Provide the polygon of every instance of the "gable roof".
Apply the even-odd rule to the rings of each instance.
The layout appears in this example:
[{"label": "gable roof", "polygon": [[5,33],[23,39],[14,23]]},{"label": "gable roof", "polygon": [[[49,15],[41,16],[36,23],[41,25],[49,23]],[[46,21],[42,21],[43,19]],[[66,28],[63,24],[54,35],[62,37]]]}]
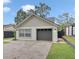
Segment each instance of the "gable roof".
[{"label": "gable roof", "polygon": [[3,25],[3,31],[15,31],[15,25],[13,24],[6,24],[8,25]]},{"label": "gable roof", "polygon": [[23,21],[16,25],[16,28],[22,24],[30,18],[30,17],[35,16],[48,23],[55,26],[59,26],[57,24],[50,20],[45,18],[43,18],[34,14],[31,14],[31,15],[24,19]]}]

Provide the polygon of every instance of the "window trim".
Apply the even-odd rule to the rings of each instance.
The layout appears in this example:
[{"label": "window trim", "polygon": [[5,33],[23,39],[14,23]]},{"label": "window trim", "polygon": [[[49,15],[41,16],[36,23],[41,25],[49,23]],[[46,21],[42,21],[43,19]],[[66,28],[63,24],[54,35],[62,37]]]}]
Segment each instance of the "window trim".
[{"label": "window trim", "polygon": [[[32,29],[19,29],[19,37],[31,37],[32,36]],[[23,36],[20,35],[23,34]],[[27,33],[27,36],[26,36]],[[21,31],[23,31],[21,32]],[[22,32],[24,32],[22,33]]]}]

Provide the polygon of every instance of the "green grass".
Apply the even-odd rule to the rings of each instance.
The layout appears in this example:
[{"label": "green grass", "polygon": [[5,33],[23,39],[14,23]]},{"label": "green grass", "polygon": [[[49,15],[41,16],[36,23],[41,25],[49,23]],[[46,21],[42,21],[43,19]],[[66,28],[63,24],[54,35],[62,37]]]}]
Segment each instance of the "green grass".
[{"label": "green grass", "polygon": [[9,42],[3,42],[3,44],[7,44],[11,42]]},{"label": "green grass", "polygon": [[65,43],[53,43],[47,57],[47,59],[75,59],[75,52],[74,48],[73,48],[67,44]]},{"label": "green grass", "polygon": [[15,38],[3,38],[3,40],[10,40]]},{"label": "green grass", "polygon": [[75,39],[73,37],[69,36],[63,36],[66,37],[68,40],[69,41],[74,44],[75,44]]}]

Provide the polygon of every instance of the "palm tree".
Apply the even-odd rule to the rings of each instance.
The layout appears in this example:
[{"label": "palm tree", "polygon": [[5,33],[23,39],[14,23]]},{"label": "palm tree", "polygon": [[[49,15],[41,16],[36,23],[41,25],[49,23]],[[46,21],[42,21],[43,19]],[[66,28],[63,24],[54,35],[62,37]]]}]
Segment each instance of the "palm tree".
[{"label": "palm tree", "polygon": [[51,10],[51,8],[47,5],[44,3],[40,3],[39,6],[35,6],[35,10],[36,14],[42,17],[45,17],[48,13],[49,15],[49,10]]}]

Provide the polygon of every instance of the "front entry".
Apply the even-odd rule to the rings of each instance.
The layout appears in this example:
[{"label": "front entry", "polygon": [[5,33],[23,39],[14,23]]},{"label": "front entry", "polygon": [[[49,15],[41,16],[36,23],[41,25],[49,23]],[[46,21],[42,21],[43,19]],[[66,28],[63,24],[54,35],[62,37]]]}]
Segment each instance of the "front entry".
[{"label": "front entry", "polygon": [[37,40],[43,40],[52,41],[52,29],[37,29]]}]

